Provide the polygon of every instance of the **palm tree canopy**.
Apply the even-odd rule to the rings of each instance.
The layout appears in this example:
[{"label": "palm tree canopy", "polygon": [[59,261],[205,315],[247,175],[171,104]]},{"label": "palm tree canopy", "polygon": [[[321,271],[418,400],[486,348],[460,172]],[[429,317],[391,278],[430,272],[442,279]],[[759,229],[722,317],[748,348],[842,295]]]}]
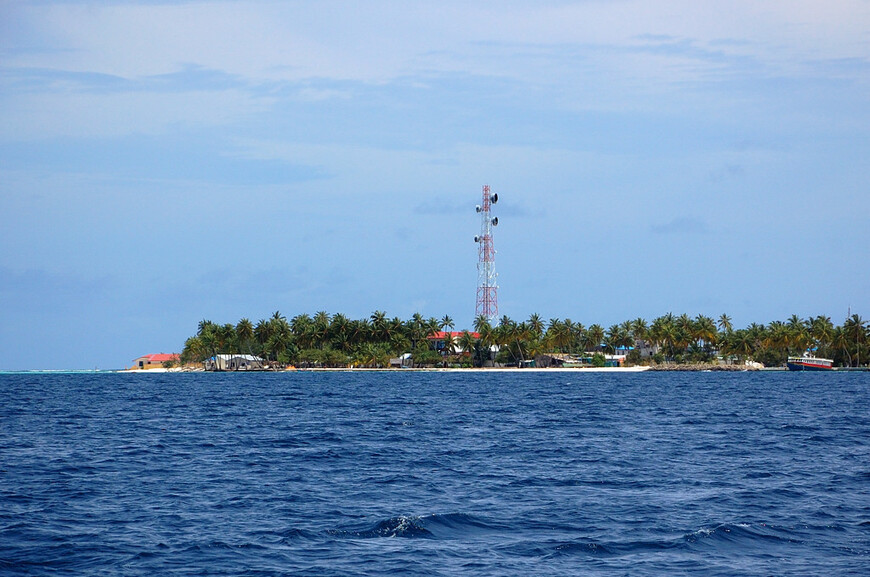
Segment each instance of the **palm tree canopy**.
[{"label": "palm tree canopy", "polygon": [[352,319],[343,314],[318,311],[313,317],[305,313],[294,316],[290,322],[278,311],[254,324],[249,318],[242,318],[236,323],[219,324],[207,319],[198,322],[195,335],[185,340],[182,356],[185,362],[200,361],[221,352],[258,354],[282,361],[297,358],[327,366],[383,366],[385,358],[414,350],[424,358],[432,334],[444,330],[442,350],[450,356],[458,343],[465,353],[475,352],[474,362],[479,364],[491,357],[492,345],[499,345],[511,362],[519,363],[541,352],[556,351],[572,353],[637,346],[640,341],[659,346],[662,355],[675,362],[707,362],[719,354],[783,364],[788,356],[811,350],[818,356],[835,359],[837,366],[864,366],[870,358],[870,324],[859,315],[850,313],[841,326],[835,326],[830,317],[822,315],[803,318],[795,314],[784,320],[773,320],[767,325],[757,323],[735,330],[727,313],[715,318],[699,314],[693,318],[685,314],[677,316],[670,312],[655,319],[649,324],[642,318],[611,324],[606,330],[599,324],[585,325],[568,319],[551,318],[546,325],[536,312],[520,323],[504,314],[494,328],[490,319],[480,315],[474,320],[475,335],[465,330],[458,339],[447,331],[456,325],[449,315],[425,318],[417,312],[407,321],[397,317],[388,318],[385,312],[376,309],[368,318]]}]

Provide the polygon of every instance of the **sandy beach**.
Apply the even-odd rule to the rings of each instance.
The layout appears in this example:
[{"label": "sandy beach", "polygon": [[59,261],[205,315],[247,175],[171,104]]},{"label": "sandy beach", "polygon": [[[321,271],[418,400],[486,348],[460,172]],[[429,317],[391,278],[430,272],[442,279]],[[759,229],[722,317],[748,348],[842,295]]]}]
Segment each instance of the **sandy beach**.
[{"label": "sandy beach", "polygon": [[[641,372],[649,370],[649,366],[635,366],[633,367],[594,367],[572,368],[514,368],[502,367],[480,368],[369,368],[358,367],[354,368],[343,367],[339,368],[292,368],[273,371],[248,371],[252,372],[511,372],[515,373],[538,372]],[[150,369],[126,369],[119,372],[127,373],[178,373],[205,372],[201,369],[165,368],[154,368]]]}]

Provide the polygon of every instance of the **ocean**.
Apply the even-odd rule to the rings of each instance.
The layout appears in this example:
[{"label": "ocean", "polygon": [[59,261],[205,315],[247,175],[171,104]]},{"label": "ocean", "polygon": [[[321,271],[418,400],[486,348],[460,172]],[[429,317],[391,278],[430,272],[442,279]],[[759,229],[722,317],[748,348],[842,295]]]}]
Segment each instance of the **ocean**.
[{"label": "ocean", "polygon": [[396,372],[302,372],[259,374],[0,374],[0,575],[560,575],[731,576],[870,575],[870,373],[740,373]]}]

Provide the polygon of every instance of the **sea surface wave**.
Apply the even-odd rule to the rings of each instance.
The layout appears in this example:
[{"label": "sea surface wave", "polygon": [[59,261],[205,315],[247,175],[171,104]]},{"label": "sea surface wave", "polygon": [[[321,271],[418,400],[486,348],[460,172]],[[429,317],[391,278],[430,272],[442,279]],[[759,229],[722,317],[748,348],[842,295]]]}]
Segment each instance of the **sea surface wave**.
[{"label": "sea surface wave", "polygon": [[517,371],[494,373],[362,373],[198,374],[41,373],[0,375],[0,575],[380,575],[393,572],[408,575],[869,575],[870,562],[870,373],[550,373]]}]

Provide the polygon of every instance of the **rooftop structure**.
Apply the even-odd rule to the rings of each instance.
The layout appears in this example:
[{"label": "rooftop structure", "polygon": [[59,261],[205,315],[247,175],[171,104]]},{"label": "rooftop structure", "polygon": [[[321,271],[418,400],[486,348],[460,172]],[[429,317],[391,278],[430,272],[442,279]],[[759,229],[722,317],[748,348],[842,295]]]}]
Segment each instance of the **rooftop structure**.
[{"label": "rooftop structure", "polygon": [[134,359],[134,367],[142,369],[162,367],[164,362],[170,362],[177,363],[180,359],[178,354],[170,354],[161,353],[157,354],[150,354]]}]

